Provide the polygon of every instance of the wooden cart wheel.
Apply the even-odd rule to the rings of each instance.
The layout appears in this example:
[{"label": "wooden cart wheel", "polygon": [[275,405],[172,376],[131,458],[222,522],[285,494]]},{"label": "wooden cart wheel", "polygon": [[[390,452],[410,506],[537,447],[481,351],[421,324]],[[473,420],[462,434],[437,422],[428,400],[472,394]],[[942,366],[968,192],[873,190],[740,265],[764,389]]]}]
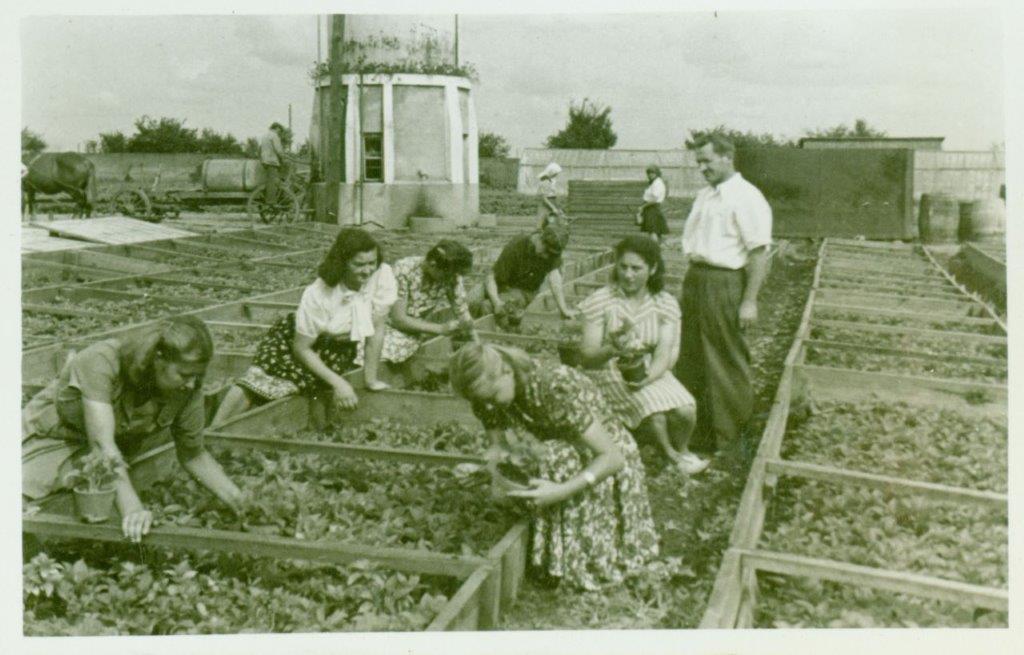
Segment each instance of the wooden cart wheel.
[{"label": "wooden cart wheel", "polygon": [[119,193],[115,196],[113,202],[115,210],[126,216],[146,219],[151,213],[152,209],[150,201],[148,197],[144,191],[136,189],[137,190],[126,190]]},{"label": "wooden cart wheel", "polygon": [[283,187],[278,189],[277,201],[272,205],[265,202],[265,186],[261,185],[250,194],[247,204],[247,214],[253,222],[270,223],[290,223],[296,221],[300,212],[300,206],[299,201],[290,189]]}]

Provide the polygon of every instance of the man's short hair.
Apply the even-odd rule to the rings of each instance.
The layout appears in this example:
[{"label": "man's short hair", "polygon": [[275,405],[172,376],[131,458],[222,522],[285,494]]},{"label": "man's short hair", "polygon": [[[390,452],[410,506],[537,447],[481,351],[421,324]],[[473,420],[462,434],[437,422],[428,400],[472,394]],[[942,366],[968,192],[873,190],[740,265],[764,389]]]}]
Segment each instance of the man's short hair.
[{"label": "man's short hair", "polygon": [[718,134],[705,134],[694,139],[692,143],[691,149],[696,150],[702,148],[710,143],[713,151],[720,156],[727,156],[734,159],[735,153],[735,145],[728,139]]}]

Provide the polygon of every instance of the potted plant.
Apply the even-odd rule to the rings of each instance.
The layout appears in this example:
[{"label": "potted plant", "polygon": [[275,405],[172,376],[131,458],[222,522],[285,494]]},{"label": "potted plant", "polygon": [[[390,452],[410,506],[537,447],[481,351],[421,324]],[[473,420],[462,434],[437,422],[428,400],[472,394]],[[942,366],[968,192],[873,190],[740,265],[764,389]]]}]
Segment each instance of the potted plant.
[{"label": "potted plant", "polygon": [[643,380],[647,374],[647,367],[645,359],[646,354],[646,350],[641,348],[631,348],[623,351],[618,357],[616,364],[623,378],[626,382],[637,383]]},{"label": "potted plant", "polygon": [[512,332],[517,331],[521,324],[526,307],[520,300],[513,298],[505,302],[501,310],[495,314],[495,320],[499,327],[503,330]]},{"label": "potted plant", "polygon": [[557,348],[560,361],[565,365],[574,367],[583,366],[581,347],[582,323],[575,321],[563,322],[559,330]]},{"label": "potted plant", "polygon": [[99,451],[93,451],[80,459],[65,478],[65,484],[73,489],[76,510],[84,521],[91,523],[103,522],[111,518],[113,513],[120,463],[118,459],[108,457]]}]

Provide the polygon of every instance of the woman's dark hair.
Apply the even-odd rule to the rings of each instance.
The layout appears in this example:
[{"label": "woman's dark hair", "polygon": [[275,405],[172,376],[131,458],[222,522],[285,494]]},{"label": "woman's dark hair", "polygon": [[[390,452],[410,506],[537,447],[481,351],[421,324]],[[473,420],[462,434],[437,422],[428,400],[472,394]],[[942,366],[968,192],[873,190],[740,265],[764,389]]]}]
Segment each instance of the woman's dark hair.
[{"label": "woman's dark hair", "polygon": [[211,334],[203,321],[193,315],[184,315],[170,318],[154,325],[137,335],[125,340],[121,348],[122,370],[127,371],[129,379],[139,387],[149,386],[153,370],[153,363],[156,358],[173,363],[200,363],[205,366],[213,358],[214,346]]},{"label": "woman's dark hair", "polygon": [[358,254],[373,250],[377,253],[377,267],[383,262],[383,254],[382,249],[378,242],[366,231],[358,228],[345,228],[340,231],[330,249],[317,269],[317,275],[330,287],[335,287],[340,283],[345,273],[350,260]]},{"label": "woman's dark hair", "polygon": [[660,178],[665,188],[667,199],[668,193],[668,184],[664,177],[662,172],[659,166],[655,164],[651,164],[645,169],[645,173],[655,173],[656,179]]},{"label": "woman's dark hair", "polygon": [[473,264],[473,254],[468,248],[458,241],[450,239],[443,239],[428,251],[426,259],[447,275],[466,275],[471,272]]},{"label": "woman's dark hair", "polygon": [[[633,253],[641,257],[651,269],[651,273],[647,281],[647,288],[652,293],[657,293],[663,290],[664,286],[665,264],[661,252],[661,248],[657,242],[645,235],[632,235],[623,239],[615,246],[614,253],[616,263],[627,253]],[[612,274],[613,281],[617,283],[617,267],[613,267]]]}]

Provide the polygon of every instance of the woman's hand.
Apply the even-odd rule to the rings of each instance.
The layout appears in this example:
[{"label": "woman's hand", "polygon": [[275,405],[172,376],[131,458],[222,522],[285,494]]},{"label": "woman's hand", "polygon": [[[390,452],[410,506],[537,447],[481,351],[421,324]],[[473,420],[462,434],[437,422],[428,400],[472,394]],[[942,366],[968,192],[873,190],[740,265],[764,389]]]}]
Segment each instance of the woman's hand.
[{"label": "woman's hand", "polygon": [[640,389],[654,382],[664,374],[664,373],[654,376],[649,374],[641,380],[636,382],[632,382],[626,381],[626,385],[631,389],[636,390]]},{"label": "woman's hand", "polygon": [[122,520],[122,528],[124,536],[133,543],[139,543],[143,537],[149,532],[153,519],[152,513],[140,504],[139,506],[125,513]]},{"label": "woman's hand", "polygon": [[512,491],[507,492],[507,496],[511,497],[520,498],[532,501],[535,506],[540,508],[559,503],[567,498],[565,489],[562,484],[552,482],[548,480],[532,478],[528,489]]},{"label": "woman's hand", "polygon": [[358,403],[358,397],[353,388],[346,380],[340,378],[337,382],[333,384],[334,398],[337,404],[344,409],[349,410],[355,409]]}]

